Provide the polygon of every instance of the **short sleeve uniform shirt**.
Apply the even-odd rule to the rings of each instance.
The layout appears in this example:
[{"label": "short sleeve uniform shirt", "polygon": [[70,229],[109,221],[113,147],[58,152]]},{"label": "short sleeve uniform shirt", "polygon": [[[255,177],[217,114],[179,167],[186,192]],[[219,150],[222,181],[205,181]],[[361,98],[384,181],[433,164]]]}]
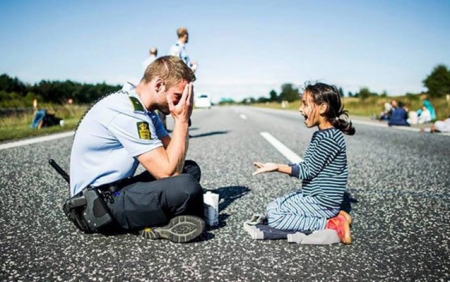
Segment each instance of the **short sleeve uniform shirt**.
[{"label": "short sleeve uniform shirt", "polygon": [[133,176],[138,166],[137,156],[154,149],[162,146],[161,138],[168,135],[156,113],[147,111],[134,90],[127,92],[118,92],[105,97],[93,106],[84,117],[76,132],[72,148],[70,164],[70,173],[71,195],[76,194],[89,185],[98,186]]}]

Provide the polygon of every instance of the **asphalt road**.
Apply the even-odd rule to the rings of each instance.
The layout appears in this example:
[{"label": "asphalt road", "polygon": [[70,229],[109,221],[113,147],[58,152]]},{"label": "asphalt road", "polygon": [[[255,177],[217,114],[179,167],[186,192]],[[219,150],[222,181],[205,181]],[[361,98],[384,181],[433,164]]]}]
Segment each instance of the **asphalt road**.
[{"label": "asphalt road", "polygon": [[288,163],[287,159],[261,136],[260,132],[267,132],[293,151],[302,156],[314,130],[305,128],[302,117],[296,112],[245,107],[214,107],[209,110],[196,110],[192,118],[191,139],[188,158],[197,161],[202,169],[201,186],[220,194],[220,226],[206,231],[200,239],[188,244],[176,244],[165,240],[151,241],[129,234],[110,236],[81,233],[65,218],[61,206],[68,193],[67,183],[46,163],[49,157],[54,158],[63,168],[68,169],[72,137],[70,137],[0,150],[0,281],[285,281],[450,281],[450,192],[450,136],[428,134],[356,123],[356,135],[346,137],[349,166],[348,203],[353,219],[352,231],[353,245],[338,244],[323,246],[299,245],[282,240],[272,241],[253,241],[243,229],[243,223],[254,213],[263,212],[266,204],[274,198],[300,188],[300,181],[281,174],[266,174],[252,177],[254,161]]}]

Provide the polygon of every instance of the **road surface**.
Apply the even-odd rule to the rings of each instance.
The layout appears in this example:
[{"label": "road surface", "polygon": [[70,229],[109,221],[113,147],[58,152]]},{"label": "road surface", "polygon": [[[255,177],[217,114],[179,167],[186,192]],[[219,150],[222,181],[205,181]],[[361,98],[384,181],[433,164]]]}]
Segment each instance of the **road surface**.
[{"label": "road surface", "polygon": [[[243,222],[256,213],[263,212],[266,204],[275,198],[300,188],[300,181],[282,174],[267,174],[252,176],[254,161],[287,163],[292,158],[301,158],[314,130],[305,128],[299,112],[237,107],[214,107],[209,110],[195,110],[192,118],[191,137],[188,158],[197,161],[202,169],[202,187],[220,194],[220,227],[207,230],[201,238],[189,244],[176,244],[165,240],[151,241],[129,234],[110,236],[81,233],[65,218],[61,206],[68,193],[67,183],[47,164],[48,157],[54,159],[68,171],[72,134],[66,134],[61,138],[16,146],[3,147],[0,153],[0,280],[7,281],[348,281],[450,281],[450,276],[450,192],[450,137],[437,134],[421,134],[417,132],[377,126],[355,121],[356,135],[346,137],[349,166],[348,202],[353,220],[352,231],[353,245],[338,244],[323,246],[297,245],[284,240],[272,241],[257,241],[250,238],[243,228]],[[284,151],[264,137],[270,136],[284,146]],[[171,129],[171,117],[167,123]]]}]

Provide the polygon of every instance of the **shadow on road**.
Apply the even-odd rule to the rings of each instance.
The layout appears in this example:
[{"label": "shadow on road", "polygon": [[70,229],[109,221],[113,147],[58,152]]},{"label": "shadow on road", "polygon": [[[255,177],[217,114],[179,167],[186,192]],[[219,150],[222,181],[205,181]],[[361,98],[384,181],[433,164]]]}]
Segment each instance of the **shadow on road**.
[{"label": "shadow on road", "polygon": [[210,132],[201,134],[194,135],[190,135],[190,138],[196,138],[205,137],[213,135],[224,134],[226,134],[230,131],[214,131]]},{"label": "shadow on road", "polygon": [[354,198],[352,198],[351,194],[347,192],[345,192],[343,201],[341,205],[341,209],[347,212],[348,213],[350,213],[351,209],[352,209],[351,204],[354,203],[358,203],[358,201]]},{"label": "shadow on road", "polygon": [[242,186],[229,186],[225,187],[221,187],[217,189],[215,189],[211,192],[218,193],[220,197],[219,211],[222,211],[226,209],[233,201],[242,197],[247,194],[250,190],[248,187]]},{"label": "shadow on road", "polygon": [[214,229],[218,229],[226,226],[226,220],[230,215],[222,212],[234,201],[242,197],[250,191],[249,187],[241,186],[228,186],[212,190],[207,190],[204,192],[209,191],[219,194],[219,200],[220,198],[219,207],[219,225],[216,227],[210,229],[210,230]]}]

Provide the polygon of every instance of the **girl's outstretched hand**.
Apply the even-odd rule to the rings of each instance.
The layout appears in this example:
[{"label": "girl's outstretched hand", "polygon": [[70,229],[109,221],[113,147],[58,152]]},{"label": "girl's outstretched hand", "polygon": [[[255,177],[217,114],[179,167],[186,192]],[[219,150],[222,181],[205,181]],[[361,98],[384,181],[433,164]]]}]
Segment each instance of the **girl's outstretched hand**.
[{"label": "girl's outstretched hand", "polygon": [[264,164],[260,162],[254,162],[253,164],[257,169],[252,175],[254,176],[261,173],[276,171],[278,170],[278,164],[274,163],[266,163]]}]

